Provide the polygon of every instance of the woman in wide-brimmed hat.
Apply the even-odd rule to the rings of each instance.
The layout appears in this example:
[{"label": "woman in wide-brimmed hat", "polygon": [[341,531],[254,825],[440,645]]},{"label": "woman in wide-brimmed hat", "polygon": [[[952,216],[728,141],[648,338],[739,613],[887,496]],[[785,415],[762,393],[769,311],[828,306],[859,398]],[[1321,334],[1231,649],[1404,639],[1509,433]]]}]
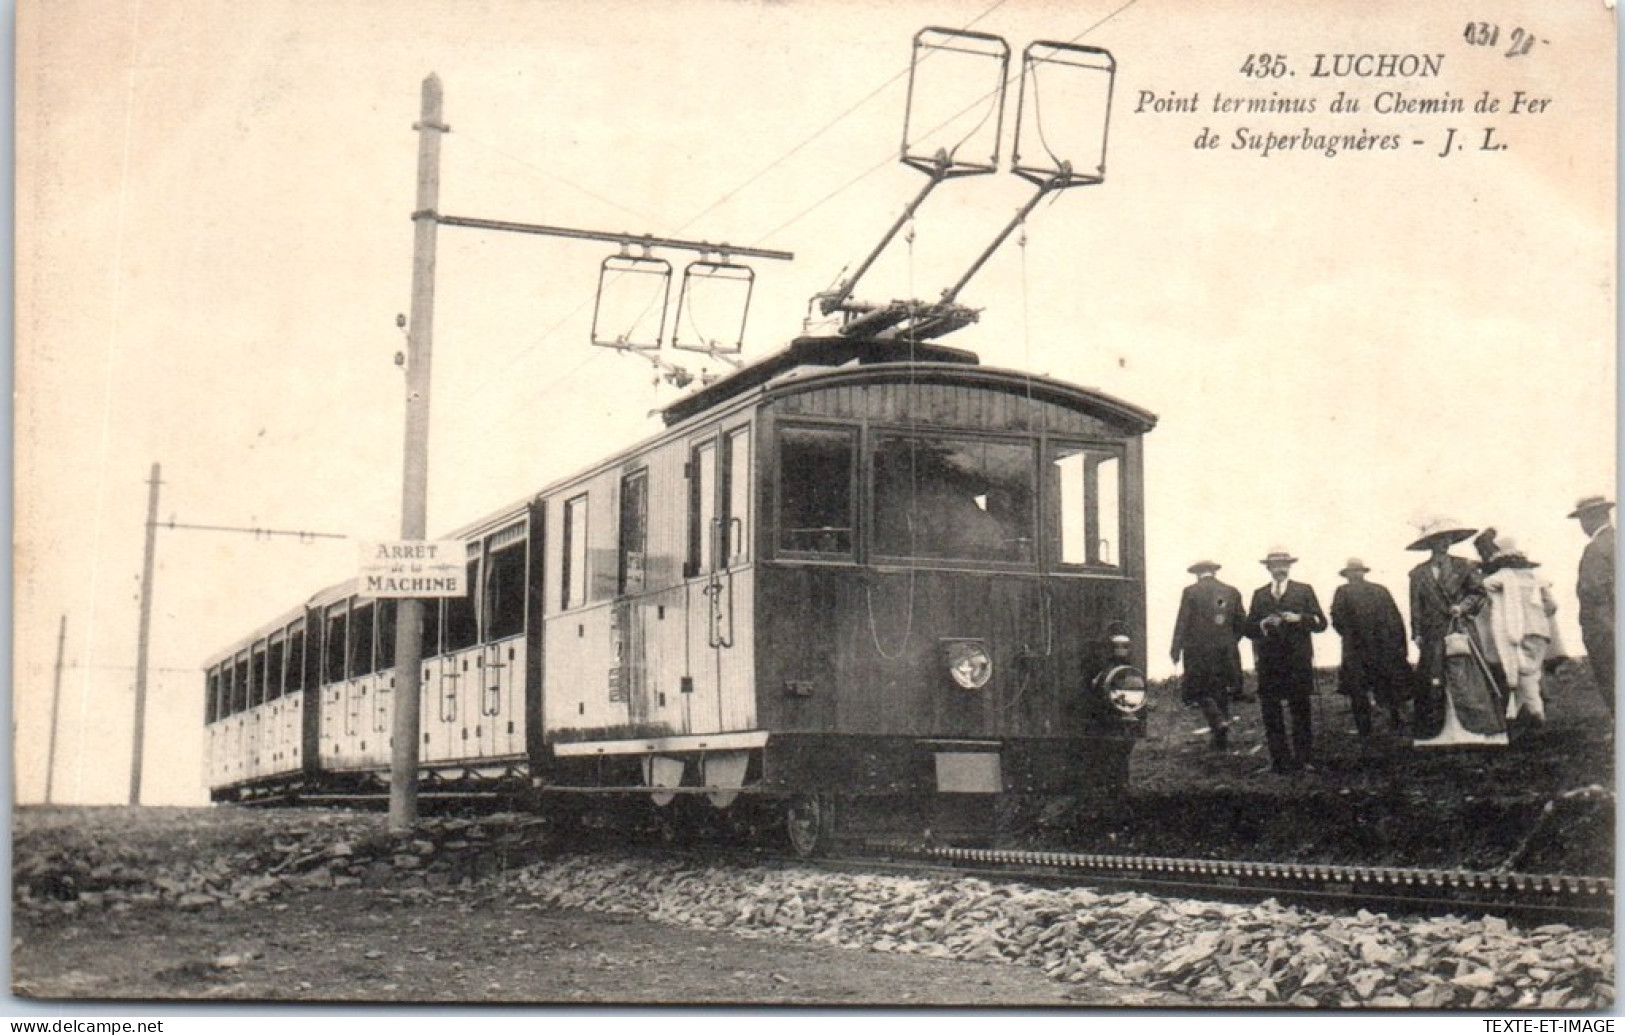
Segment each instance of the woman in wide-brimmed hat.
[{"label": "woman in wide-brimmed hat", "polygon": [[[1473,536],[1475,530],[1447,518],[1435,517],[1418,524],[1419,535],[1406,549],[1428,551],[1431,557],[1410,571],[1411,632],[1420,652],[1414,721],[1417,743],[1423,746],[1474,742],[1506,744],[1506,737],[1501,708],[1472,619],[1484,607],[1486,599],[1478,569],[1472,561],[1448,553],[1451,546]],[[1448,683],[1453,672],[1458,685],[1456,694],[1449,693]],[[1475,665],[1484,667],[1482,675],[1475,675]],[[1467,659],[1452,664],[1451,658]]]}]

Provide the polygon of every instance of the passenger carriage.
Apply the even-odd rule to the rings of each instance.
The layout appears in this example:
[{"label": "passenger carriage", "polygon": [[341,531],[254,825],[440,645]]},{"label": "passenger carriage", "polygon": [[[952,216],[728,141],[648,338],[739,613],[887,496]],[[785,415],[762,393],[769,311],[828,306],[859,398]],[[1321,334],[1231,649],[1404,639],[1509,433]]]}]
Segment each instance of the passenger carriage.
[{"label": "passenger carriage", "polygon": [[[1141,440],[1155,419],[1137,406],[1051,379],[981,367],[970,352],[920,343],[808,337],[669,406],[665,432],[457,533],[468,549],[470,595],[426,609],[420,762],[430,786],[530,788],[547,802],[622,792],[674,814],[716,808],[782,815],[802,851],[838,830],[940,827],[956,814],[1010,795],[1080,794],[1121,787],[1142,721],[1145,610]],[[325,778],[387,786],[393,699],[392,608],[341,585],[310,601],[305,622],[320,633],[318,764]],[[211,787],[223,778],[239,776],[211,763]],[[235,679],[222,660],[209,678]]]}]

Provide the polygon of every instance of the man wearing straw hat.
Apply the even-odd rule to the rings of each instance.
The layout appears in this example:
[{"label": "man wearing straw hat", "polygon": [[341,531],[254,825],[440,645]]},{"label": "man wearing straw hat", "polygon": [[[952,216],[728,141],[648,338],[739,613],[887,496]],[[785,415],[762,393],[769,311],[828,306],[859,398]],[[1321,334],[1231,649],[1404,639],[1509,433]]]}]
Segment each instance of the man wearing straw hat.
[{"label": "man wearing straw hat", "polygon": [[1212,748],[1221,751],[1227,749],[1229,709],[1232,693],[1241,686],[1241,668],[1238,643],[1243,635],[1244,613],[1239,591],[1214,577],[1221,566],[1210,560],[1200,560],[1187,569],[1197,580],[1184,588],[1173,634],[1171,657],[1175,665],[1184,663],[1183,699],[1185,704],[1199,706],[1208,722]]},{"label": "man wearing straw hat", "polygon": [[[1245,634],[1252,639],[1258,683],[1258,694],[1273,771],[1280,773],[1296,772],[1309,766],[1312,740],[1310,699],[1313,691],[1313,650],[1311,635],[1327,628],[1327,620],[1310,585],[1289,580],[1290,567],[1297,559],[1283,548],[1276,548],[1262,561],[1271,575],[1271,582],[1254,592],[1245,624]],[[1283,708],[1291,713],[1291,735],[1289,739]]]},{"label": "man wearing straw hat", "polygon": [[1386,709],[1396,731],[1403,723],[1402,710],[1410,695],[1411,674],[1407,654],[1405,626],[1394,599],[1386,587],[1365,580],[1370,569],[1358,558],[1350,558],[1339,573],[1348,581],[1336,589],[1330,609],[1331,624],[1342,638],[1342,657],[1339,672],[1339,692],[1348,697],[1359,736],[1368,739],[1372,733],[1372,698]]},{"label": "man wearing straw hat", "polygon": [[1580,500],[1568,517],[1580,520],[1581,530],[1590,538],[1579,563],[1577,591],[1582,638],[1597,689],[1612,715],[1615,703],[1614,590],[1614,530],[1611,520],[1612,502],[1602,496],[1590,496]]},{"label": "man wearing straw hat", "polygon": [[1413,734],[1418,739],[1435,739],[1446,722],[1446,637],[1454,632],[1476,638],[1471,619],[1485,606],[1486,598],[1476,563],[1449,553],[1450,546],[1472,537],[1475,531],[1447,518],[1426,519],[1417,526],[1420,534],[1406,550],[1430,552],[1430,557],[1410,571],[1410,619],[1412,635],[1419,648]]}]

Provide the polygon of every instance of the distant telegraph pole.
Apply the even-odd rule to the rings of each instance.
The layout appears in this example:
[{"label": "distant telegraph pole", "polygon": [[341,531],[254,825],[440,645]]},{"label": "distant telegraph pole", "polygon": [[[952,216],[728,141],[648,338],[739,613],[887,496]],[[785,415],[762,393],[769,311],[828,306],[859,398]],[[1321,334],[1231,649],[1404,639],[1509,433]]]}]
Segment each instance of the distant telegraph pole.
[{"label": "distant telegraph pole", "polygon": [[[438,219],[438,195],[441,136],[450,129],[443,123],[441,81],[433,73],[422,82],[421,118],[414,128],[420,133],[414,251],[411,313],[407,336],[404,467],[401,531],[404,540],[422,540],[426,537],[428,444],[435,269]],[[395,711],[393,715],[389,823],[391,831],[404,832],[414,828],[417,818],[423,604],[420,598],[403,598],[397,610]]]},{"label": "distant telegraph pole", "polygon": [[135,703],[129,799],[130,806],[139,805],[141,788],[150,622],[152,603],[152,588],[161,466],[154,461],[151,469],[147,518],[145,530],[145,544],[140,596],[138,647],[135,677]]},{"label": "distant telegraph pole", "polygon": [[53,804],[53,784],[61,684],[64,661],[65,636],[67,620],[65,614],[60,617],[58,644],[53,683],[53,693],[50,726],[48,741],[48,758],[45,791],[45,804]]}]

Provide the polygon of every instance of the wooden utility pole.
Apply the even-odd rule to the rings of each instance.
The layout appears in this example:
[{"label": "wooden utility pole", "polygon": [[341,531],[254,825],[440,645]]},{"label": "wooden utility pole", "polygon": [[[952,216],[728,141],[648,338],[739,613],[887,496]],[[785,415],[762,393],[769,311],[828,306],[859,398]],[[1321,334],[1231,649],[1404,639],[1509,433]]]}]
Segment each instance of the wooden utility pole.
[{"label": "wooden utility pole", "polygon": [[45,789],[45,804],[52,804],[57,732],[59,713],[60,694],[64,661],[66,614],[60,616],[58,644],[53,684],[53,694],[48,745],[48,758]]},{"label": "wooden utility pole", "polygon": [[152,603],[152,589],[161,465],[155,462],[152,466],[149,487],[148,511],[145,532],[145,545],[140,595],[138,646],[135,676],[135,703],[129,799],[130,806],[139,805],[141,788],[150,622]]},{"label": "wooden utility pole", "polygon": [[[419,149],[412,294],[406,369],[405,435],[401,533],[404,540],[423,540],[426,535],[428,443],[438,195],[441,136],[450,129],[442,123],[442,84],[433,73],[423,81],[420,121],[414,127],[420,136]],[[423,600],[406,597],[397,608],[395,701],[388,828],[394,832],[409,832],[417,823]]]}]

